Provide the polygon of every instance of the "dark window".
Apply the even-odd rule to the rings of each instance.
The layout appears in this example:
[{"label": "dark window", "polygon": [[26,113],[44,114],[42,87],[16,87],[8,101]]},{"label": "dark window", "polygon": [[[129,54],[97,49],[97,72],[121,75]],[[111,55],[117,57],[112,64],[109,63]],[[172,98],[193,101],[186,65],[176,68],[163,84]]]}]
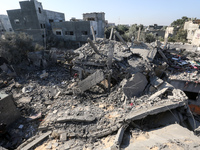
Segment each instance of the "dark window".
[{"label": "dark window", "polygon": [[49,19],[49,23],[51,23],[55,21],[53,19]]},{"label": "dark window", "polygon": [[9,31],[12,31],[11,27],[10,29],[9,27]]},{"label": "dark window", "polygon": [[15,24],[19,24],[19,22],[20,24],[19,19],[16,19],[14,20]]},{"label": "dark window", "polygon": [[43,27],[46,28],[45,24],[43,24]]},{"label": "dark window", "polygon": [[63,20],[59,20],[59,22],[63,22]]},{"label": "dark window", "polygon": [[39,9],[39,13],[41,13],[41,8],[39,6],[38,11]]},{"label": "dark window", "polygon": [[43,28],[43,24],[40,24],[41,28]]},{"label": "dark window", "polygon": [[70,31],[70,35],[74,35],[74,32],[72,31]]},{"label": "dark window", "polygon": [[87,18],[88,21],[95,21],[95,18]]},{"label": "dark window", "polygon": [[74,32],[72,31],[65,31],[65,35],[74,35]]},{"label": "dark window", "polygon": [[88,35],[87,31],[82,31],[82,35]]},{"label": "dark window", "polygon": [[62,35],[61,31],[56,31],[56,35]]},{"label": "dark window", "polygon": [[96,31],[94,31],[94,32],[96,36]]}]

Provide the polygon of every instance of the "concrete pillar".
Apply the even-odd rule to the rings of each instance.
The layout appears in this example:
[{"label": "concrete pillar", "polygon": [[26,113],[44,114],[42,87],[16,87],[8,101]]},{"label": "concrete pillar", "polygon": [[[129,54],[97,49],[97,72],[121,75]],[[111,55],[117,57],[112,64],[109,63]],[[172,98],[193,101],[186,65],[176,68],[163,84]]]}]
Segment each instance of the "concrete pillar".
[{"label": "concrete pillar", "polygon": [[137,40],[138,42],[140,39],[141,27],[139,27],[138,35]]},{"label": "concrete pillar", "polygon": [[96,37],[93,26],[91,26],[91,29],[93,37],[93,41],[96,42]]},{"label": "concrete pillar", "polygon": [[97,54],[101,55],[97,49],[97,48],[94,44],[90,38],[87,39],[87,40],[90,44],[90,45]]},{"label": "concrete pillar", "polygon": [[114,28],[112,28],[111,31],[109,39],[112,40],[112,39]]},{"label": "concrete pillar", "polygon": [[115,34],[123,44],[123,46],[124,44],[127,48],[128,46],[126,43],[117,31],[115,31]]}]

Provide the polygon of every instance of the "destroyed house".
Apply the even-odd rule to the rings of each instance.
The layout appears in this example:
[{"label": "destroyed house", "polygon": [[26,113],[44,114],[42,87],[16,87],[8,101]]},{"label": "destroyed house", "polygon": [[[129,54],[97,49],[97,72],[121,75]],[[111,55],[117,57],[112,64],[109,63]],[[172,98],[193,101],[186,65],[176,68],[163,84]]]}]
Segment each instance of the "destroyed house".
[{"label": "destroyed house", "polygon": [[161,29],[165,26],[160,26],[156,24],[152,25],[149,25],[147,29],[146,30],[147,33],[151,33],[157,35],[155,36],[159,36],[164,37],[165,33],[165,30]]},{"label": "destroyed house", "polygon": [[105,19],[105,13],[85,13],[87,14],[83,14],[83,20],[79,19],[72,18],[70,21],[62,22],[56,22],[52,23],[53,32],[55,35],[65,38],[63,39],[67,41],[80,42],[86,42],[88,37],[91,38],[92,38],[92,34],[91,27],[92,26],[94,30],[95,36],[99,38],[103,38],[104,37]]},{"label": "destroyed house", "polygon": [[61,22],[65,21],[65,18],[64,13],[60,13],[43,9],[42,3],[41,3],[36,0],[31,0],[29,1],[23,1],[19,2],[21,9],[11,10],[7,10],[8,15],[12,26],[14,31],[17,32],[24,32],[32,36],[35,43],[40,43],[38,44],[44,45],[44,41],[47,35],[48,36],[51,32],[51,23],[54,22]]},{"label": "destroyed house", "polygon": [[93,26],[95,34],[98,35],[97,28],[97,23],[94,21],[65,21],[67,22],[52,23],[53,33],[58,36],[62,36],[66,41],[85,42],[86,42],[88,37],[92,38],[91,26]]}]

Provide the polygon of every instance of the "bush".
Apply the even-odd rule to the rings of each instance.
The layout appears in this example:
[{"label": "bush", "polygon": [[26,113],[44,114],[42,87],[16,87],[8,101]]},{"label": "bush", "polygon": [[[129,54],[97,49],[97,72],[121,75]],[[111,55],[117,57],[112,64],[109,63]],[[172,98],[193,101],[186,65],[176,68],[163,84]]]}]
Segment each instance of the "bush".
[{"label": "bush", "polygon": [[27,57],[27,53],[31,51],[34,51],[33,42],[32,38],[25,33],[6,33],[3,38],[0,38],[0,56],[3,57],[8,60],[9,63],[13,63],[16,64],[22,62],[24,58],[25,60]]},{"label": "bush", "polygon": [[151,33],[147,33],[149,34],[146,34],[145,41],[148,43],[154,42],[156,40],[155,36]]}]

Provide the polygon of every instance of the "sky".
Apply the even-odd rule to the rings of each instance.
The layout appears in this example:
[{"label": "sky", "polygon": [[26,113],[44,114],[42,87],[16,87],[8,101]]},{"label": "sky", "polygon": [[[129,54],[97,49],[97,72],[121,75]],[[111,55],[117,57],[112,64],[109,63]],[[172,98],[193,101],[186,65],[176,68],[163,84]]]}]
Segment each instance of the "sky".
[{"label": "sky", "polygon": [[[44,9],[54,11],[61,12],[65,14],[66,21],[73,17],[78,19],[82,19],[82,13],[99,12],[104,12],[106,20],[110,23],[121,24],[142,24],[146,26],[155,24],[162,25],[170,25],[174,20],[179,19],[185,16],[192,18],[200,18],[200,0],[142,0],[37,0],[42,3]],[[19,0],[0,0],[0,14],[7,14],[6,10],[20,9]]]}]

